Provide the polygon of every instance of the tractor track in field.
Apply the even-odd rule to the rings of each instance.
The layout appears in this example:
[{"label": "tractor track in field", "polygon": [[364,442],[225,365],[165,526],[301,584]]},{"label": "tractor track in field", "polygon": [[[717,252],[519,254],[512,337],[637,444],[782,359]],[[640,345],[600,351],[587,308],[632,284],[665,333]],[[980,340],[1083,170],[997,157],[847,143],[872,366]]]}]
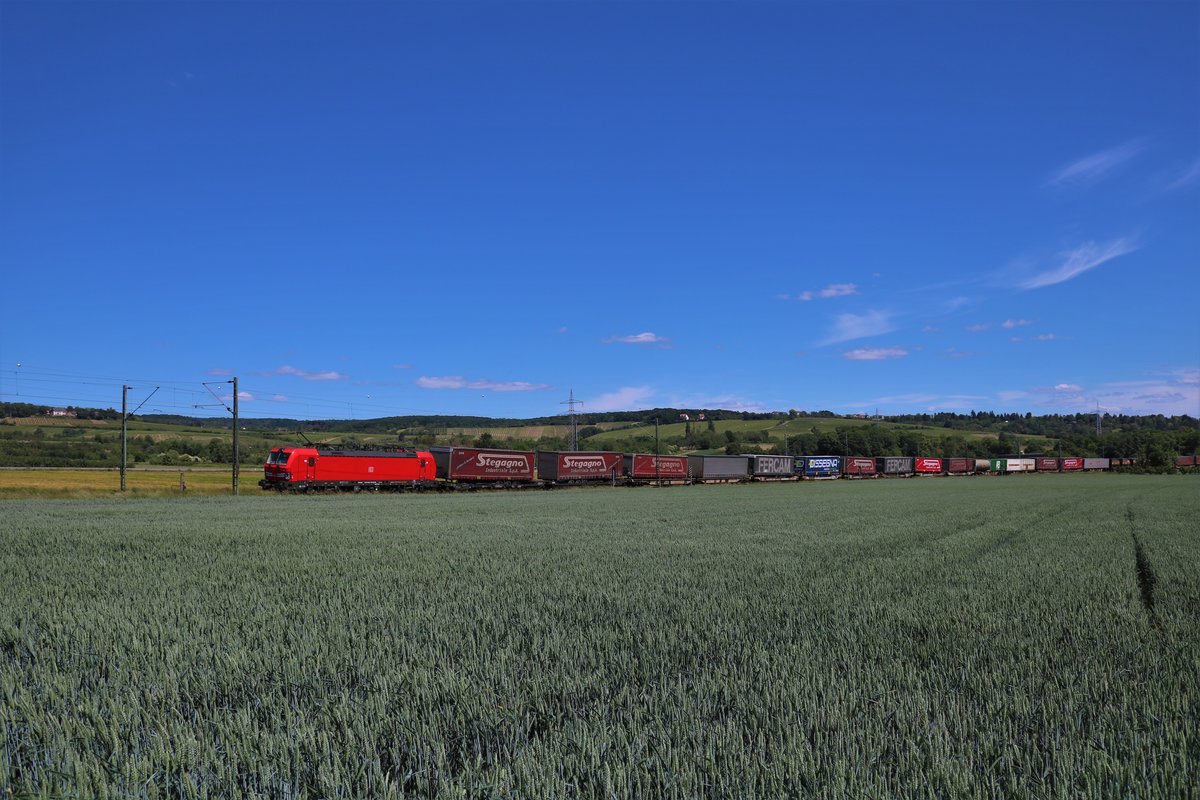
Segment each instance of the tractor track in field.
[{"label": "tractor track in field", "polygon": [[1131,504],[1127,509],[1126,515],[1130,528],[1130,534],[1134,544],[1135,568],[1135,574],[1139,590],[1141,602],[1146,611],[1151,627],[1157,629],[1161,626],[1155,608],[1155,599],[1154,595],[1157,579],[1144,548],[1137,534],[1135,516]]}]

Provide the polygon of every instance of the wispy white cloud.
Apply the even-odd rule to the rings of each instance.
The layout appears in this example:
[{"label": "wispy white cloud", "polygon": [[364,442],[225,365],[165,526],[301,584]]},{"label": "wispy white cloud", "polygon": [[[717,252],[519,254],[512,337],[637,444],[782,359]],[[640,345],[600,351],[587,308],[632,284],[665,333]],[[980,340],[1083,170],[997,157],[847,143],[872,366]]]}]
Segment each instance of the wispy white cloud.
[{"label": "wispy white cloud", "polygon": [[345,380],[347,376],[336,371],[329,371],[311,372],[299,369],[289,365],[284,365],[272,371],[260,373],[263,377],[291,376],[300,378],[311,381],[330,381]]},{"label": "wispy white cloud", "polygon": [[880,408],[883,413],[887,407],[895,407],[910,408],[920,406],[930,411],[967,409],[979,407],[980,402],[989,399],[981,395],[967,395],[963,394],[943,395],[928,393],[910,393],[901,395],[880,397],[867,401],[850,404],[849,408]]},{"label": "wispy white cloud", "polygon": [[843,358],[849,360],[868,361],[882,360],[896,358],[902,358],[908,355],[908,351],[897,347],[889,348],[859,348],[842,353]]},{"label": "wispy white cloud", "polygon": [[603,412],[612,411],[635,410],[649,407],[648,400],[655,395],[654,388],[647,386],[636,386],[634,387],[622,387],[613,392],[602,394],[587,401],[586,408],[590,411]]},{"label": "wispy white cloud", "polygon": [[1031,325],[1032,321],[1024,319],[1009,319],[1001,323],[1001,327],[1007,329],[1012,329],[1017,327]]},{"label": "wispy white cloud", "polygon": [[990,328],[992,323],[988,323],[978,323],[966,326],[965,330],[969,332],[981,332]]},{"label": "wispy white cloud", "polygon": [[1200,159],[1196,159],[1187,167],[1173,180],[1166,187],[1165,191],[1173,191],[1185,188],[1200,182]]},{"label": "wispy white cloud", "polygon": [[1060,408],[1081,409],[1087,407],[1090,402],[1094,407],[1095,399],[1090,399],[1084,388],[1076,383],[1063,382],[1050,386],[1035,387],[1031,391],[1032,396],[1039,399],[1032,400],[1033,404],[1041,408]]},{"label": "wispy white cloud", "polygon": [[525,392],[549,389],[550,385],[518,381],[501,382],[484,379],[468,379],[462,376],[420,376],[415,382],[420,388],[458,390],[462,389],[483,390],[502,392]]},{"label": "wispy white cloud", "polygon": [[1175,371],[1171,374],[1176,382],[1182,385],[1194,386],[1200,386],[1200,368],[1186,368]]},{"label": "wispy white cloud", "polygon": [[1047,333],[1043,334],[1040,334],[1036,337],[1038,341],[1050,341],[1055,340],[1059,338],[1055,333]]},{"label": "wispy white cloud", "polygon": [[854,295],[858,293],[858,288],[856,284],[850,283],[840,283],[838,284],[831,284],[822,289],[813,291],[811,290],[805,291],[797,295],[797,299],[803,301],[810,301],[816,298],[827,299]]},{"label": "wispy white cloud", "polygon": [[234,371],[232,369],[222,368],[214,368],[207,371],[208,376],[221,377],[233,375]]},{"label": "wispy white cloud", "polygon": [[1087,242],[1072,250],[1062,254],[1063,262],[1059,267],[1036,275],[1020,283],[1020,288],[1027,289],[1043,288],[1070,280],[1109,261],[1137,250],[1139,246],[1132,238],[1123,237],[1112,241],[1100,244],[1092,241]]},{"label": "wispy white cloud", "polygon": [[975,353],[968,351],[961,351],[949,346],[943,352],[943,357],[948,359],[957,360],[974,357]]},{"label": "wispy white cloud", "polygon": [[733,395],[711,395],[709,396],[697,396],[675,397],[670,400],[670,405],[679,408],[718,409],[734,411],[761,412],[769,410],[764,404],[758,401]]},{"label": "wispy white cloud", "polygon": [[1035,396],[1041,398],[1034,403],[1040,408],[1063,409],[1085,412],[1094,411],[1098,405],[1103,412],[1132,414],[1200,415],[1200,370],[1187,368],[1142,380],[1110,381],[1089,389],[1074,383],[1061,383],[1054,386],[1033,389]]},{"label": "wispy white cloud", "polygon": [[607,344],[615,343],[635,345],[652,344],[664,344],[670,341],[667,337],[660,336],[652,332],[644,332],[636,334],[623,336],[614,336],[604,339],[603,342]]},{"label": "wispy white cloud", "polygon": [[894,331],[896,327],[892,322],[890,313],[881,311],[870,310],[864,314],[853,314],[849,313],[837,315],[835,319],[834,326],[829,335],[822,343],[826,345],[879,335]]},{"label": "wispy white cloud", "polygon": [[271,397],[271,402],[284,403],[288,402],[289,398],[285,395],[281,394],[276,394]]},{"label": "wispy white cloud", "polygon": [[1066,186],[1092,183],[1102,178],[1116,168],[1135,157],[1145,149],[1143,140],[1135,140],[1118,146],[1086,156],[1062,167],[1049,180],[1049,184],[1057,186]]},{"label": "wispy white cloud", "polygon": [[413,364],[407,363],[398,363],[391,365],[393,369],[404,370],[411,369]]},{"label": "wispy white cloud", "polygon": [[936,333],[941,331],[941,328],[932,324],[928,324],[923,326],[921,330],[925,333]]}]

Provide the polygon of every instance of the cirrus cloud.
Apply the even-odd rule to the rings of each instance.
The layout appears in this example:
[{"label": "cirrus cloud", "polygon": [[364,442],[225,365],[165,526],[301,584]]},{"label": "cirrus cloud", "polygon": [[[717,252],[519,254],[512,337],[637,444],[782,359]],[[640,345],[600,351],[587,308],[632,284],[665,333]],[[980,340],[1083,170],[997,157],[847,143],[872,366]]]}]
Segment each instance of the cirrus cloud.
[{"label": "cirrus cloud", "polygon": [[330,381],[345,380],[348,376],[342,373],[335,371],[329,371],[311,372],[299,369],[289,365],[284,365],[274,370],[260,373],[259,374],[264,377],[292,376],[311,381]]},{"label": "cirrus cloud", "polygon": [[839,283],[837,284],[830,284],[823,289],[814,291],[810,290],[802,292],[797,295],[797,299],[803,301],[810,301],[816,298],[827,299],[854,295],[858,293],[858,288],[856,284],[852,283]]},{"label": "cirrus cloud", "polygon": [[602,394],[588,401],[586,407],[588,411],[614,411],[633,410],[650,407],[647,402],[655,393],[654,389],[648,386],[635,386],[631,387],[622,387],[613,392]]},{"label": "cirrus cloud", "polygon": [[1033,289],[1046,287],[1068,281],[1111,260],[1138,250],[1139,246],[1131,237],[1122,237],[1106,243],[1086,242],[1072,250],[1062,254],[1063,262],[1057,268],[1046,271],[1025,280],[1018,287],[1024,289]]},{"label": "cirrus cloud", "polygon": [[897,347],[892,347],[888,348],[859,348],[842,353],[843,358],[848,360],[867,361],[883,360],[894,358],[902,358],[908,356],[908,351]]},{"label": "cirrus cloud", "polygon": [[614,336],[604,339],[603,342],[607,344],[615,343],[636,345],[649,344],[664,344],[671,341],[667,338],[656,334],[652,332],[644,332],[636,334],[621,336]]},{"label": "cirrus cloud", "polygon": [[1137,156],[1144,148],[1144,143],[1139,139],[1118,146],[1086,156],[1063,167],[1054,174],[1049,181],[1050,185],[1063,186],[1090,183],[1098,180],[1122,164]]},{"label": "cirrus cloud", "polygon": [[487,390],[501,392],[524,392],[544,390],[552,387],[546,384],[538,384],[522,381],[514,381],[502,382],[485,379],[469,379],[462,376],[421,376],[414,381],[419,388],[430,389],[440,389],[459,390],[463,389],[480,390]]},{"label": "cirrus cloud", "polygon": [[835,319],[834,326],[829,335],[822,343],[826,345],[879,335],[894,331],[896,327],[892,321],[890,312],[871,310],[863,314],[855,314],[849,313],[837,315]]}]

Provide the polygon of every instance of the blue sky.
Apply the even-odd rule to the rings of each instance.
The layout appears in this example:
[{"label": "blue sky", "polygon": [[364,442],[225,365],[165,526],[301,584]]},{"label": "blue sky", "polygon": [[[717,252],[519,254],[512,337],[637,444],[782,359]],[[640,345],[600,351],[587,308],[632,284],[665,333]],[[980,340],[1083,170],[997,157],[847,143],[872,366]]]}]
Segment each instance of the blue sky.
[{"label": "blue sky", "polygon": [[951,410],[1200,414],[1200,336],[1195,323],[1200,245],[1200,5],[1193,3],[264,3],[0,2],[0,248],[4,284],[0,329],[0,396],[52,405],[114,405],[126,381],[142,396],[162,385],[145,410],[218,415],[203,382],[239,376],[243,415],[313,418],[433,413],[528,417],[559,413],[571,389],[589,411],[661,406],[899,412]]}]

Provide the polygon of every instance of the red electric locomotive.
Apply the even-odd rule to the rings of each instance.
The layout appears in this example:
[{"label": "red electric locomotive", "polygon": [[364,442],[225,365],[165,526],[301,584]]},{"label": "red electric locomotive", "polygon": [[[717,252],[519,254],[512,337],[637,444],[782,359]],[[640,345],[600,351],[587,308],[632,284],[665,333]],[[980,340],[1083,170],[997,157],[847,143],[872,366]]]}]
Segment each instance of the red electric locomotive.
[{"label": "red electric locomotive", "polygon": [[279,447],[272,450],[264,467],[264,479],[258,483],[262,488],[282,491],[392,489],[419,487],[427,482],[431,485],[437,475],[434,457],[428,452],[405,450],[333,450],[310,447]]}]

